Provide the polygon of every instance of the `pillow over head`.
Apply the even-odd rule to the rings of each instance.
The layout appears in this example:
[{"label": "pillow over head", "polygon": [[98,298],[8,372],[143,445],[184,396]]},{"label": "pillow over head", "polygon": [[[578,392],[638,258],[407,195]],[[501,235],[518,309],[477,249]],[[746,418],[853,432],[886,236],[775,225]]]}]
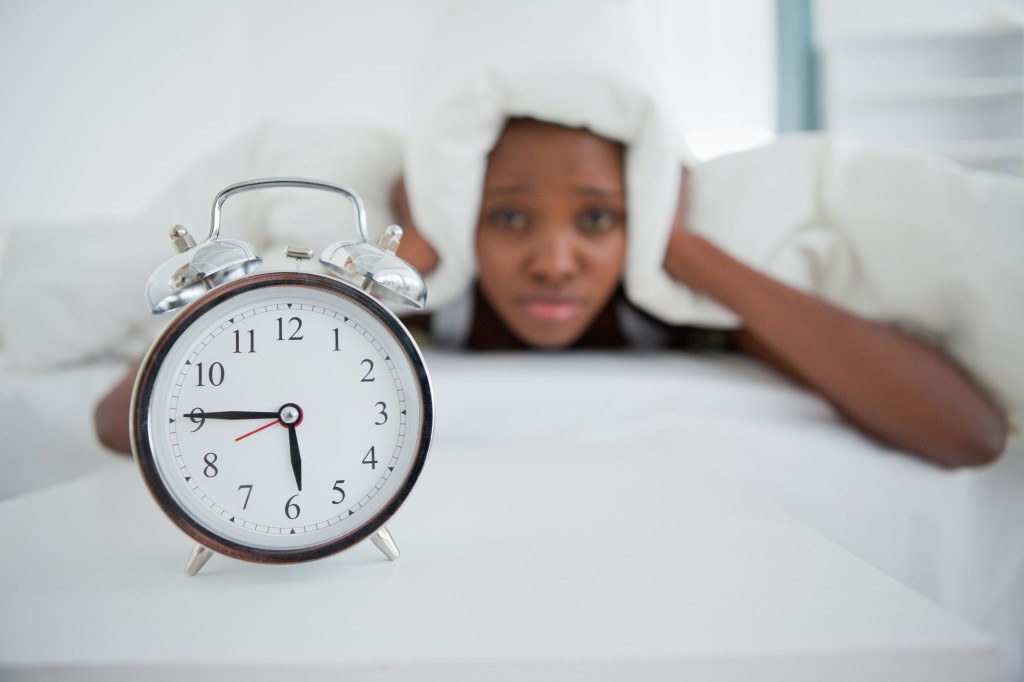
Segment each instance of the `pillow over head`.
[{"label": "pillow over head", "polygon": [[411,209],[420,230],[441,256],[439,266],[427,279],[430,308],[441,306],[465,290],[475,276],[474,238],[488,154],[509,118],[527,117],[571,127],[584,127],[597,134],[626,144],[625,182],[629,220],[627,259],[624,281],[627,295],[644,308],[648,301],[669,300],[708,324],[730,324],[732,316],[674,283],[661,266],[678,197],[681,162],[686,156],[659,79],[628,4],[606,0],[527,1],[474,3],[451,13],[422,59],[415,101],[417,115],[410,131],[405,152],[405,174]]}]

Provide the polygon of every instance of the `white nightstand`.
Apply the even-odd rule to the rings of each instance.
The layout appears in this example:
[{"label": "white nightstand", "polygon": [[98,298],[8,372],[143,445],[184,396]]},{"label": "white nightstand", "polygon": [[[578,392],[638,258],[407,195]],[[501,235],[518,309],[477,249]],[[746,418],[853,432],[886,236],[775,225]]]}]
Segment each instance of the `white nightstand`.
[{"label": "white nightstand", "polygon": [[[701,468],[670,452],[604,454],[542,447],[525,452],[495,444],[483,450],[452,435],[439,439],[416,490],[390,526],[404,554],[393,564],[365,544],[318,563],[287,567],[251,565],[216,556],[197,577],[187,577],[182,566],[192,543],[159,514],[132,465],[0,503],[0,604],[0,677],[6,680],[169,680],[173,679],[264,680],[534,679],[559,680],[998,680],[1004,675],[1001,655],[991,640],[779,511],[737,497]],[[606,505],[605,490],[633,490],[635,503],[627,507]]]}]

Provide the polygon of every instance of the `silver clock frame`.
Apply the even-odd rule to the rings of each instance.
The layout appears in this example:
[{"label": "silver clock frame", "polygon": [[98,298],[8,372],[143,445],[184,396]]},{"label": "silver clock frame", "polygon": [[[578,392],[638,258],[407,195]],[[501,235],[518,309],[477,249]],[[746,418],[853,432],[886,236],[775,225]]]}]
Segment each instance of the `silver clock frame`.
[{"label": "silver clock frame", "polygon": [[[419,476],[429,446],[433,425],[433,401],[430,382],[420,350],[404,325],[382,302],[422,309],[426,302],[426,288],[420,273],[395,254],[403,233],[396,224],[387,227],[376,244],[369,241],[365,209],[359,195],[347,187],[312,179],[292,177],[273,177],[244,181],[230,185],[217,194],[213,203],[209,234],[199,245],[183,226],[175,225],[169,235],[177,254],[155,271],[146,285],[146,302],[154,315],[184,308],[155,341],[143,362],[134,386],[129,428],[133,452],[145,480],[160,507],[183,530],[199,542],[186,563],[186,571],[194,576],[215,552],[256,562],[287,563],[312,560],[341,551],[368,537],[392,561],[399,556],[398,547],[382,524],[397,511]],[[167,352],[182,332],[206,311],[237,294],[260,287],[286,284],[316,287],[347,298],[372,315],[395,337],[415,371],[422,401],[423,418],[412,470],[388,505],[360,527],[322,545],[296,550],[267,550],[243,545],[220,536],[189,515],[171,496],[154,465],[149,418],[153,382]],[[251,274],[264,262],[254,247],[246,242],[220,238],[221,213],[228,198],[249,191],[284,187],[328,191],[345,197],[353,206],[359,239],[334,242],[324,250],[319,261],[334,278],[300,272]],[[312,258],[312,250],[289,246],[287,255],[300,260]]]},{"label": "silver clock frame", "polygon": [[[409,332],[398,317],[373,297],[348,282],[317,274],[298,272],[272,272],[252,275],[222,285],[190,304],[173,319],[156,340],[143,360],[133,390],[130,430],[133,453],[146,484],[158,505],[177,526],[198,543],[186,563],[186,571],[193,576],[214,553],[258,563],[297,563],[319,559],[345,550],[369,537],[389,559],[394,560],[400,555],[397,546],[384,525],[400,508],[416,483],[424,465],[433,434],[433,397],[431,381],[422,354]],[[171,493],[158,468],[153,437],[151,408],[156,377],[167,355],[184,331],[211,309],[240,294],[258,289],[279,286],[309,287],[348,299],[382,324],[397,342],[414,372],[421,403],[422,419],[417,428],[417,440],[410,469],[391,498],[379,511],[352,530],[321,544],[295,549],[267,549],[252,547],[224,537],[211,530],[208,524],[184,510]]]}]

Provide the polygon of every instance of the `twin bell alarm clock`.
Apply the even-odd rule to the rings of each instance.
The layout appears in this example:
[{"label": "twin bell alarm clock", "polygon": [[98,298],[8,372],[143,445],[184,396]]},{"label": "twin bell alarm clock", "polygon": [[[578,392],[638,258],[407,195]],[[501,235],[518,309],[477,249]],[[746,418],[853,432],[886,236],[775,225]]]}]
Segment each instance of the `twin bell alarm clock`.
[{"label": "twin bell alarm clock", "polygon": [[[398,510],[419,478],[430,444],[433,421],[432,390],[422,355],[408,330],[384,304],[397,303],[421,309],[427,296],[423,280],[412,267],[395,255],[402,229],[389,226],[378,244],[368,240],[365,211],[358,194],[342,186],[301,178],[267,178],[238,183],[221,191],[215,198],[209,235],[200,245],[179,225],[170,234],[177,253],[149,279],[145,294],[153,313],[178,311],[149,349],[135,382],[130,417],[131,444],[143,478],[162,511],[197,543],[185,567],[194,576],[214,553],[254,562],[285,563],[309,561],[337,553],[369,537],[391,561],[400,553],[384,523]],[[328,275],[297,271],[256,273],[263,259],[246,242],[220,238],[220,216],[226,200],[240,193],[286,187],[338,193],[354,205],[360,240],[330,244],[319,258]],[[288,255],[301,261],[313,258],[311,249],[289,247]]]}]

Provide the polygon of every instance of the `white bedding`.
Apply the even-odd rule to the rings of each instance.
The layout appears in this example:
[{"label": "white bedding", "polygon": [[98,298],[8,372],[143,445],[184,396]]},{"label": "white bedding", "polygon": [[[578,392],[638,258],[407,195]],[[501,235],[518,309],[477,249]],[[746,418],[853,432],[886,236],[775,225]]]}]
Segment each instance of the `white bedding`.
[{"label": "white bedding", "polygon": [[[624,180],[629,226],[623,289],[633,303],[668,323],[727,328],[739,325],[735,313],[671,278],[662,266],[678,196],[680,167],[691,167],[688,226],[738,259],[789,284],[873,320],[906,328],[937,343],[1002,404],[1016,428],[1024,425],[1024,272],[1019,266],[1024,250],[1024,183],[1008,176],[968,171],[942,158],[872,147],[823,135],[789,136],[773,144],[695,165],[679,143],[678,118],[665,101],[641,37],[629,31],[629,12],[622,4],[572,0],[554,3],[537,0],[526,13],[520,3],[477,3],[447,20],[422,63],[416,101],[422,104],[408,137],[404,161],[410,205],[418,227],[439,253],[441,263],[427,279],[435,305],[462,293],[475,277],[474,239],[488,153],[509,117],[530,117],[589,130],[625,144]],[[585,27],[568,34],[559,28],[585,20]]]},{"label": "white bedding", "polygon": [[[117,460],[98,441],[93,428],[93,409],[97,401],[126,371],[125,364],[117,361],[104,361],[75,367],[34,371],[14,369],[8,365],[0,365],[0,458],[4,471],[0,478],[0,500],[36,489],[51,486],[110,465]],[[1,353],[0,362],[7,358]]]},{"label": "white bedding", "polygon": [[[1018,440],[996,465],[980,470],[944,471],[872,442],[845,425],[825,402],[751,360],[727,355],[562,353],[458,354],[436,351],[426,352],[436,391],[437,443],[459,443],[490,457],[493,443],[528,449],[539,441],[617,454],[623,467],[646,467],[645,452],[668,451],[695,461],[737,489],[773,503],[832,540],[995,637],[1006,648],[1016,679],[1024,679],[1024,523],[1024,446]],[[0,371],[0,424],[4,440],[3,496],[51,484],[99,467],[131,466],[126,458],[102,452],[91,430],[92,402],[120,376],[124,364],[109,361],[57,372]],[[443,448],[435,448],[430,457],[444,457]],[[586,471],[575,484],[586,485]],[[598,505],[603,491],[594,490]]]}]

